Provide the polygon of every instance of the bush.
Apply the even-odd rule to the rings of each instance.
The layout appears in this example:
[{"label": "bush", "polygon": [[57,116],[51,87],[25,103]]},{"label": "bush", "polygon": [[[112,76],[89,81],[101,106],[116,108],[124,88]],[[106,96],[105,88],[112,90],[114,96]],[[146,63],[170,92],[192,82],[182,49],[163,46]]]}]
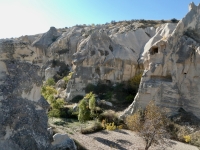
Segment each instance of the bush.
[{"label": "bush", "polygon": [[55,98],[54,97],[55,94],[57,94],[57,91],[54,87],[47,85],[42,87],[42,91],[41,92],[43,97],[44,97],[51,105],[52,101],[54,101]]},{"label": "bush", "polygon": [[106,111],[99,115],[99,120],[101,123],[104,119],[106,122],[106,123],[110,123],[114,122],[117,126],[120,122],[115,112],[110,110],[108,111]]},{"label": "bush", "polygon": [[86,99],[82,99],[79,104],[79,110],[78,119],[80,122],[84,122],[90,119],[90,111],[88,105],[88,101]]},{"label": "bush", "polygon": [[94,94],[91,92],[87,94],[86,95],[80,102],[78,106],[79,108],[78,120],[82,122],[84,122],[90,119],[91,118],[95,118],[97,116],[96,103],[95,94]]},{"label": "bush", "polygon": [[126,123],[129,129],[133,130],[138,132],[140,136],[144,138],[146,145],[145,150],[148,150],[149,148],[152,144],[156,144],[162,141],[165,141],[163,140],[167,135],[167,131],[166,127],[167,123],[167,120],[164,113],[155,105],[153,101],[150,101],[145,110],[146,111],[139,111],[132,115],[127,117],[126,119]]},{"label": "bush", "polygon": [[114,123],[114,122],[110,123],[106,123],[105,127],[106,129],[107,130],[115,130],[117,128],[115,124]]},{"label": "bush", "polygon": [[172,23],[177,23],[179,21],[175,18],[174,18],[170,20]]},{"label": "bush", "polygon": [[94,122],[91,126],[87,127],[88,128],[81,129],[81,133],[83,134],[87,134],[92,133],[99,131],[103,129],[102,125],[98,122]]},{"label": "bush", "polygon": [[187,143],[191,142],[191,138],[190,135],[187,135],[183,137],[186,143]]},{"label": "bush", "polygon": [[191,134],[190,135],[191,139],[190,144],[200,147],[200,131],[197,131]]},{"label": "bush", "polygon": [[129,85],[134,89],[132,90],[136,90],[137,91],[139,87],[141,78],[142,77],[142,73],[139,73],[137,74],[129,80]]},{"label": "bush", "polygon": [[65,104],[64,99],[60,98],[56,99],[55,96],[57,94],[57,90],[54,87],[55,84],[54,79],[51,78],[47,80],[42,88],[41,92],[43,97],[45,98],[50,105],[51,106],[51,110],[48,112],[48,116],[51,117],[59,117],[66,116],[66,114],[64,110],[63,112],[64,102]]},{"label": "bush", "polygon": [[63,79],[67,85],[68,82],[71,78],[73,74],[73,72],[70,72],[68,75],[63,78]]},{"label": "bush", "polygon": [[59,109],[52,109],[48,112],[48,116],[51,117],[55,117],[59,118],[65,116],[66,115],[65,112]]},{"label": "bush", "polygon": [[55,82],[53,78],[49,78],[49,80],[48,78],[46,82],[45,80],[45,86],[54,86],[55,84]]}]

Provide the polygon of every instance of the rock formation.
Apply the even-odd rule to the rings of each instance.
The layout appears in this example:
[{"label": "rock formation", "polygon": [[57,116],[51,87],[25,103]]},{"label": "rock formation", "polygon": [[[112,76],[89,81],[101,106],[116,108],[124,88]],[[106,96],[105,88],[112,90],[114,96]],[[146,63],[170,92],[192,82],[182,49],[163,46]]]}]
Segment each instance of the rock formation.
[{"label": "rock formation", "polygon": [[[195,114],[196,116],[200,117],[200,102],[198,98],[200,92],[199,67],[199,58],[200,50],[199,46],[200,38],[199,28],[200,6],[195,6],[192,2],[189,13],[177,24],[173,23],[158,24],[153,23],[148,25],[141,22],[135,21],[113,23],[102,25],[91,26],[81,25],[62,29],[58,29],[51,27],[47,33],[30,36],[24,36],[13,39],[0,39],[0,139],[0,149],[12,150],[25,149],[37,149],[39,150],[52,149],[52,138],[47,129],[47,120],[46,111],[50,105],[41,97],[40,89],[43,81],[51,77],[59,78],[65,76],[70,71],[74,72],[65,90],[60,92],[66,100],[70,100],[77,95],[85,95],[85,88],[88,83],[96,84],[100,81],[114,84],[118,82],[126,81],[135,75],[137,72],[144,71],[139,90],[132,105],[125,111],[123,116],[133,113],[136,108],[146,106],[150,99],[154,99],[158,105],[169,108],[171,113],[175,113],[180,107]],[[62,88],[62,80],[55,85]]]},{"label": "rock formation", "polygon": [[37,55],[34,50],[30,47],[28,43],[15,40],[1,40],[0,43],[0,108],[0,149],[5,150],[37,149],[40,150],[48,149],[50,146],[50,137],[47,131],[47,119],[46,110],[49,106],[47,102],[41,97],[40,88],[42,84],[41,71],[40,67],[36,64],[30,63]]},{"label": "rock formation", "polygon": [[200,73],[199,68],[200,64],[200,31],[199,33],[200,23],[199,21],[200,17],[200,5],[196,6],[192,2],[189,6],[189,11],[187,15],[181,20],[179,22],[176,27],[172,25],[168,26],[170,30],[165,28],[149,40],[145,46],[144,51],[140,60],[144,65],[144,71],[137,96],[135,97],[134,101],[125,112],[123,116],[133,113],[137,108],[146,106],[150,100],[155,100],[156,104],[160,106],[168,108],[170,114],[175,114],[180,107],[187,111],[191,112],[195,115],[200,118],[200,102],[199,98],[200,88]]}]

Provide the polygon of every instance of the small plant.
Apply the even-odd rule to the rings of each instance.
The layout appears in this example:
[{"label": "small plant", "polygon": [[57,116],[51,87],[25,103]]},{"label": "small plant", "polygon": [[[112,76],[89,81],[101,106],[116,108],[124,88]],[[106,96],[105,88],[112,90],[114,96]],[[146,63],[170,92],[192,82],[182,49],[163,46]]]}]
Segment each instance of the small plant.
[{"label": "small plant", "polygon": [[45,80],[45,86],[54,86],[55,84],[55,82],[53,78],[49,78],[49,80],[48,78],[46,82]]},{"label": "small plant", "polygon": [[114,122],[116,124],[120,123],[119,122],[119,120],[115,112],[110,110],[108,111],[106,111],[99,115],[99,118],[98,118],[101,123],[104,119],[106,122],[107,123]]},{"label": "small plant", "polygon": [[70,72],[68,75],[63,78],[63,79],[67,85],[68,82],[71,78],[73,74],[73,72]]},{"label": "small plant", "polygon": [[187,143],[191,142],[191,136],[189,135],[187,135],[183,137],[186,143]]},{"label": "small plant", "polygon": [[104,130],[105,129],[109,130],[122,129],[123,127],[123,125],[116,126],[114,122],[111,123],[107,123],[106,120],[102,120],[102,123],[101,124]]},{"label": "small plant", "polygon": [[106,130],[115,130],[117,128],[115,124],[114,123],[114,122],[110,123],[106,123]]}]

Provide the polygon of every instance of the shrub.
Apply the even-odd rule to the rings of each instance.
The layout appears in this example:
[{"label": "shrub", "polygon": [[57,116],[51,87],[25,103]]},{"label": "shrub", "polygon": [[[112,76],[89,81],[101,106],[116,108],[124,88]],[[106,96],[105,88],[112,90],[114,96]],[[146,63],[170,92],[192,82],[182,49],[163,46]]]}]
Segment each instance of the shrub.
[{"label": "shrub", "polygon": [[67,85],[68,82],[71,78],[73,74],[73,72],[70,72],[68,75],[63,78],[63,79]]},{"label": "shrub", "polygon": [[54,79],[51,78],[47,80],[42,88],[41,92],[44,98],[47,100],[51,107],[51,109],[48,113],[48,116],[51,117],[59,117],[66,116],[65,110],[64,112],[63,110],[64,104],[64,102],[65,104],[64,99],[58,98],[57,100],[54,95],[58,94],[57,93],[57,91],[54,87],[55,84]]},{"label": "shrub", "polygon": [[116,126],[114,122],[111,123],[107,123],[106,120],[102,120],[102,123],[101,124],[104,130],[105,129],[109,130],[122,129],[123,127],[123,125]]},{"label": "shrub", "polygon": [[81,129],[81,133],[83,134],[87,134],[92,133],[99,131],[103,129],[102,125],[98,122],[94,122],[91,126],[87,127],[88,128]]},{"label": "shrub", "polygon": [[174,18],[172,19],[171,20],[172,23],[177,23],[179,21],[175,18]]},{"label": "shrub", "polygon": [[55,100],[51,103],[51,107],[54,109],[60,109],[64,107],[64,102],[65,104],[64,99],[60,98],[59,98]]},{"label": "shrub", "polygon": [[133,89],[137,91],[139,87],[140,82],[142,75],[142,73],[139,73],[137,74],[129,80],[129,84]]},{"label": "shrub", "polygon": [[114,122],[110,123],[106,123],[105,127],[106,125],[106,130],[115,130],[117,128],[115,124],[114,123]]},{"label": "shrub", "polygon": [[101,123],[104,119],[106,122],[106,123],[110,123],[113,122],[118,125],[120,121],[119,120],[115,112],[110,110],[108,111],[106,111],[99,115],[99,120]]},{"label": "shrub", "polygon": [[87,94],[86,95],[80,102],[78,106],[79,108],[78,120],[82,122],[84,122],[90,119],[91,118],[95,118],[97,115],[98,114],[94,112],[97,112],[96,105],[96,103],[95,94],[94,94],[91,92]]},{"label": "shrub", "polygon": [[63,116],[63,114],[64,112],[58,109],[52,109],[48,112],[48,116],[51,117],[58,117],[56,118]]},{"label": "shrub", "polygon": [[200,130],[195,132],[191,134],[190,133],[191,140],[190,144],[200,147]]},{"label": "shrub", "polygon": [[46,82],[45,80],[45,86],[54,86],[55,84],[55,82],[53,78],[49,78],[49,80],[48,78]]},{"label": "shrub", "polygon": [[57,94],[57,91],[54,87],[47,85],[42,87],[42,91],[41,92],[43,97],[51,104],[51,103],[54,99],[54,95]]},{"label": "shrub", "polygon": [[96,104],[96,100],[94,94],[90,97],[89,102],[89,109],[93,112],[95,110]]},{"label": "shrub", "polygon": [[145,149],[146,150],[150,149],[149,148],[152,144],[156,144],[162,141],[167,135],[166,127],[167,123],[167,120],[164,113],[155,105],[153,101],[150,101],[145,110],[146,111],[139,111],[132,115],[127,117],[126,119],[126,123],[129,128],[129,129],[134,130],[138,132],[140,136],[144,138],[146,144]]},{"label": "shrub", "polygon": [[84,122],[90,119],[90,111],[88,105],[88,101],[86,99],[82,99],[79,104],[79,110],[78,119],[80,122]]},{"label": "shrub", "polygon": [[188,143],[192,140],[191,139],[190,135],[187,135],[182,138],[184,138],[186,143]]}]

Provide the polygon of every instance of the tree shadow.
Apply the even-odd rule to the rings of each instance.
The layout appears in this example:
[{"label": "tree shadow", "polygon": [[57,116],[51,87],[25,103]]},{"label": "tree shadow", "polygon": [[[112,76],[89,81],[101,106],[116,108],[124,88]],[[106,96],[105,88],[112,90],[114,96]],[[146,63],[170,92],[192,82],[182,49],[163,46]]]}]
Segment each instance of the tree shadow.
[{"label": "tree shadow", "polygon": [[110,147],[111,147],[121,150],[128,150],[124,148],[118,144],[112,141],[98,137],[94,137],[94,139],[101,143]]},{"label": "tree shadow", "polygon": [[122,144],[126,144],[131,145],[132,143],[126,140],[118,139],[117,141]]},{"label": "tree shadow", "polygon": [[129,135],[130,134],[122,130],[114,130],[115,132],[119,132],[120,133]]},{"label": "tree shadow", "polygon": [[108,131],[102,130],[101,133],[106,134],[106,135],[110,133],[106,132]]}]

